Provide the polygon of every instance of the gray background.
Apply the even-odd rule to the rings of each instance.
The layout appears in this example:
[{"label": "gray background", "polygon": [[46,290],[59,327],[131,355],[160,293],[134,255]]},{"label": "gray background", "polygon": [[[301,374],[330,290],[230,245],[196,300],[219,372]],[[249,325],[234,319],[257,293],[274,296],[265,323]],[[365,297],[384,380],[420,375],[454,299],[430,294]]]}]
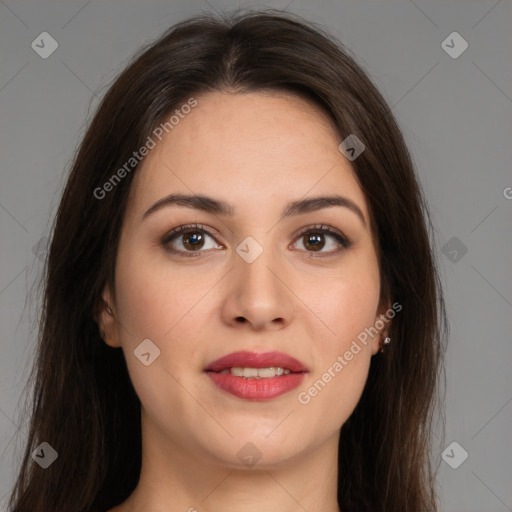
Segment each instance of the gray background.
[{"label": "gray background", "polygon": [[[395,0],[352,1],[288,0],[269,3],[245,3],[241,6],[285,8],[327,27],[355,52],[359,61],[393,108],[411,150],[434,217],[451,329],[447,362],[446,441],[434,458],[440,462],[439,481],[442,510],[457,512],[512,512],[512,430],[512,343],[511,201],[512,121],[512,3],[508,0],[457,1]],[[27,431],[20,416],[23,388],[34,352],[38,301],[34,288],[41,271],[46,241],[72,155],[106,85],[121,70],[133,52],[174,23],[198,12],[236,8],[240,3],[226,0],[168,1],[33,0],[29,1],[0,0],[1,181],[0,196],[1,256],[0,279],[1,330],[0,417],[0,510],[5,511],[5,498],[13,482],[24,436],[13,437],[17,430]],[[47,60],[40,57],[30,45],[45,30],[58,42],[58,48]],[[455,441],[470,455],[456,470],[440,457],[443,449]],[[440,45],[455,30],[467,41],[469,48],[454,60]],[[463,453],[458,446],[449,455],[455,462]],[[455,50],[462,47],[448,39]]]}]

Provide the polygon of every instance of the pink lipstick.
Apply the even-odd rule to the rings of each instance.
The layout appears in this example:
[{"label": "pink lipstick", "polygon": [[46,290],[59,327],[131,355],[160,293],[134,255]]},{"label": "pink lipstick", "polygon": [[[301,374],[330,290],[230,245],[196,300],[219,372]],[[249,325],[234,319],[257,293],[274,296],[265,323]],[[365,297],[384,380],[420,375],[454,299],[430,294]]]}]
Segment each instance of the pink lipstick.
[{"label": "pink lipstick", "polygon": [[298,360],[286,354],[279,352],[258,353],[246,351],[241,351],[230,354],[214,361],[206,367],[205,371],[215,385],[222,390],[240,398],[255,401],[263,401],[273,399],[298,387],[309,371],[307,367]]}]

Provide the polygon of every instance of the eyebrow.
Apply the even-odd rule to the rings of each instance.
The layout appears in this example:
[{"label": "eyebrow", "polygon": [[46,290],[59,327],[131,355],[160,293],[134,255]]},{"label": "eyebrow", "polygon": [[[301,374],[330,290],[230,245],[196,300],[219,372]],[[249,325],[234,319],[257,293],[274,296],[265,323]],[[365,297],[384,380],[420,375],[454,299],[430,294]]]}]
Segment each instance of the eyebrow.
[{"label": "eyebrow", "polygon": [[[142,220],[146,218],[151,214],[166,207],[176,205],[198,210],[217,215],[230,216],[234,215],[234,208],[226,202],[202,195],[171,194],[159,200],[148,209],[143,215]],[[330,195],[328,196],[321,196],[293,201],[289,203],[284,209],[282,213],[282,218],[313,212],[325,208],[336,206],[347,208],[357,215],[366,229],[367,226],[365,218],[361,210],[358,205],[348,198],[337,195]]]}]

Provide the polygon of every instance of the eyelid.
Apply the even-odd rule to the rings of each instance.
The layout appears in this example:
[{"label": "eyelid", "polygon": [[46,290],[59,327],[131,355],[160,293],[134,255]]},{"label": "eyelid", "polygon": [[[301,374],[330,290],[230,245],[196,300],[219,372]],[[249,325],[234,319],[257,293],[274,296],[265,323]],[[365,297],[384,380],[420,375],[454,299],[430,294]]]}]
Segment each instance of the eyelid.
[{"label": "eyelid", "polygon": [[175,236],[178,234],[193,231],[195,230],[203,232],[214,238],[217,237],[222,238],[221,234],[212,228],[206,226],[202,224],[195,223],[191,224],[181,225],[171,230],[164,235],[162,242],[167,243]]}]

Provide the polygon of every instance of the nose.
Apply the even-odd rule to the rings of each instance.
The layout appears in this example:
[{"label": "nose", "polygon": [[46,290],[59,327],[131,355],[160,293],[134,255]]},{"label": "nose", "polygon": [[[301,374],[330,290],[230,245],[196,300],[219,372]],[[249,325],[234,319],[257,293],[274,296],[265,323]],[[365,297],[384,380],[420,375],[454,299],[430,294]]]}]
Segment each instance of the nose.
[{"label": "nose", "polygon": [[280,330],[292,322],[293,310],[292,293],[288,287],[283,265],[280,265],[276,258],[271,258],[271,251],[265,251],[252,263],[247,262],[236,254],[234,256],[234,266],[229,276],[229,283],[227,287],[222,307],[223,321],[232,326],[249,328],[255,331],[270,330]]}]

